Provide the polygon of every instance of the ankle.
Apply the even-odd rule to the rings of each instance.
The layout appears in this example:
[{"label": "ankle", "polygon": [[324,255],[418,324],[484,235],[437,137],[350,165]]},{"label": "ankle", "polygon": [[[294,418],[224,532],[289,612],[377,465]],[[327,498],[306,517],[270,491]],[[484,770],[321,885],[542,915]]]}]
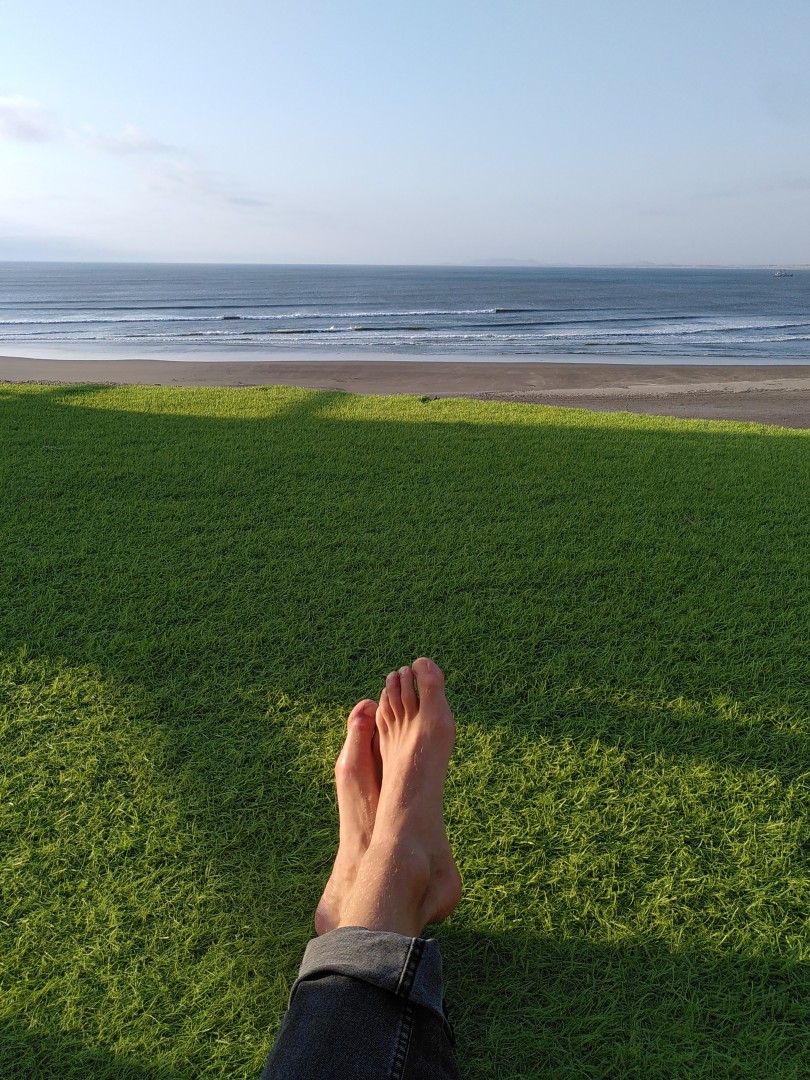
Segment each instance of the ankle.
[{"label": "ankle", "polygon": [[368,929],[394,932],[410,936],[419,936],[426,922],[423,917],[425,901],[431,881],[431,867],[429,855],[398,837],[374,839],[365,854],[352,892],[341,913],[340,926],[362,926]]},{"label": "ankle", "polygon": [[383,877],[397,888],[399,892],[415,899],[421,899],[427,891],[431,876],[431,861],[429,852],[411,837],[400,832],[391,835],[375,834],[364,856],[364,861],[370,866],[376,866]]}]

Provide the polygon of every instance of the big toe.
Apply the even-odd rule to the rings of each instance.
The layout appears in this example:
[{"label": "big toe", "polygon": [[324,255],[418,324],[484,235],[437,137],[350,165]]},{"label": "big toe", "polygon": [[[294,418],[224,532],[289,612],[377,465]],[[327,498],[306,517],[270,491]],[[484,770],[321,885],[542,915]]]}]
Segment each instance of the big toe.
[{"label": "big toe", "polygon": [[375,720],[377,707],[377,702],[371,699],[363,699],[355,705],[348,717],[347,726],[349,734],[356,730],[373,730],[375,726]]},{"label": "big toe", "polygon": [[356,705],[350,714],[347,723],[347,735],[337,761],[335,770],[338,777],[358,776],[369,772],[376,772],[372,742],[376,729],[376,718],[377,703],[370,699],[365,699]]},{"label": "big toe", "polygon": [[444,679],[443,674],[437,664],[427,657],[420,657],[412,663],[411,668],[415,676],[420,696],[425,695],[434,695],[439,694],[444,695]]}]

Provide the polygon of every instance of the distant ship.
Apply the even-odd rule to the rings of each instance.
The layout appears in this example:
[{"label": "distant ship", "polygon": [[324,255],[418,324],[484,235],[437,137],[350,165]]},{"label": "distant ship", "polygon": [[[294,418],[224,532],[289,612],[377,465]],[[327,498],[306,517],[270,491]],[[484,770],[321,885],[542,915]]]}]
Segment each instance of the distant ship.
[{"label": "distant ship", "polygon": [[792,277],[794,273],[783,270],[777,270],[773,275],[775,278]]}]

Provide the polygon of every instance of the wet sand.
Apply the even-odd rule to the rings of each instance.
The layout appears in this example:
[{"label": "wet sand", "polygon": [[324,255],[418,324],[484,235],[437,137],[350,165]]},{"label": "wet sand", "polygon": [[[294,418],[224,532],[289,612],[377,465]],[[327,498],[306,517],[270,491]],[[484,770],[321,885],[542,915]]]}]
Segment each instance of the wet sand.
[{"label": "wet sand", "polygon": [[451,362],[332,359],[327,360],[230,362],[80,359],[37,359],[0,356],[0,382],[23,382],[209,386],[285,385],[369,394],[407,394],[466,397],[564,406],[601,411],[621,411],[703,419],[745,420],[797,428],[810,428],[810,365],[754,366],[532,362]]}]

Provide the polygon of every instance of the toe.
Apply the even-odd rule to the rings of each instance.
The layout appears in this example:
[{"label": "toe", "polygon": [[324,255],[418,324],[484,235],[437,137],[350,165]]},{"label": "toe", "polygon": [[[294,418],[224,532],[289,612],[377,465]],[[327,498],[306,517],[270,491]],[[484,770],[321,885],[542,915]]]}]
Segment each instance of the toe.
[{"label": "toe", "polygon": [[425,657],[420,657],[411,664],[420,696],[435,694],[444,694],[444,677],[438,666],[431,660]]},{"label": "toe", "polygon": [[399,671],[393,671],[387,676],[386,683],[386,690],[392,711],[395,717],[399,721],[403,721],[405,714],[405,710],[402,699],[401,688],[401,683]]},{"label": "toe", "polygon": [[377,702],[371,699],[363,699],[355,705],[348,717],[347,726],[350,731],[354,727],[358,727],[362,730],[373,730],[377,708]]},{"label": "toe", "polygon": [[382,692],[376,717],[378,731],[381,727],[385,730],[394,720],[394,715],[391,706],[387,689],[386,687]]},{"label": "toe", "polygon": [[406,716],[411,717],[415,715],[418,708],[418,704],[414,687],[414,677],[411,668],[407,666],[403,666],[399,671],[401,696]]},{"label": "toe", "polygon": [[348,720],[346,738],[335,766],[336,778],[346,778],[368,772],[374,765],[372,742],[376,729],[375,717],[377,704],[368,699],[359,703],[352,711]]}]

